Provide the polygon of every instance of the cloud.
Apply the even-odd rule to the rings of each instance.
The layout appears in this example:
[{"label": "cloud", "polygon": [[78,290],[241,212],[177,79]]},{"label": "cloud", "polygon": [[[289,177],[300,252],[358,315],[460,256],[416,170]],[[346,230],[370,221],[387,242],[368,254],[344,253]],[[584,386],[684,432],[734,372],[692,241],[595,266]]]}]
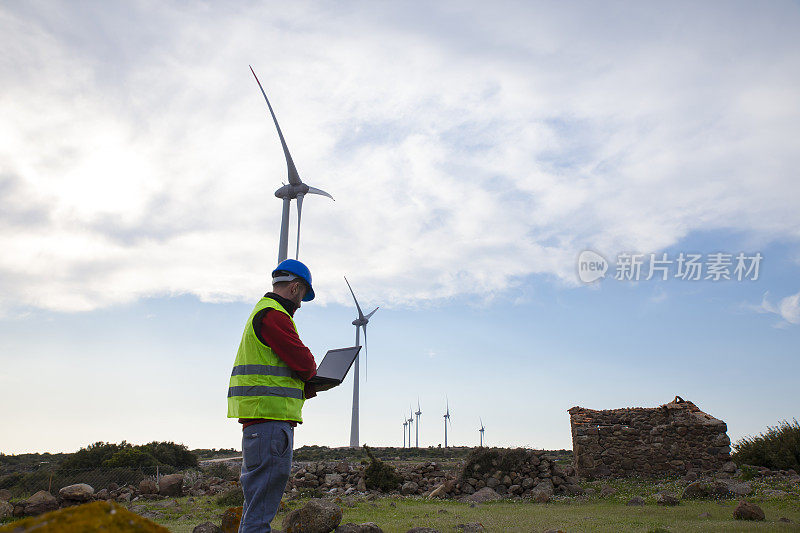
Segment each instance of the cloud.
[{"label": "cloud", "polygon": [[759,312],[776,314],[784,320],[775,325],[778,327],[786,327],[792,324],[796,325],[800,324],[800,292],[783,298],[780,301],[777,305],[770,303],[767,298],[769,292],[765,292],[760,306],[755,309]]},{"label": "cloud", "polygon": [[336,202],[310,196],[304,203],[301,257],[312,266],[320,302],[348,301],[343,272],[383,305],[406,305],[467,295],[491,296],[518,286],[530,275],[544,275],[560,284],[575,285],[574,257],[581,249],[659,251],[697,229],[735,229],[764,242],[800,240],[796,170],[800,159],[794,145],[800,116],[797,11],[792,5],[688,4],[669,14],[651,6],[540,3],[360,5],[297,2],[280,7],[130,3],[126,4],[13,4],[0,7],[0,39],[7,52],[0,63],[0,208],[0,308],[29,307],[81,311],[155,295],[194,294],[206,301],[249,300],[263,289],[276,257],[280,205],[273,195],[286,173],[278,139],[247,65],[252,63],[267,90],[303,180],[334,195]]}]

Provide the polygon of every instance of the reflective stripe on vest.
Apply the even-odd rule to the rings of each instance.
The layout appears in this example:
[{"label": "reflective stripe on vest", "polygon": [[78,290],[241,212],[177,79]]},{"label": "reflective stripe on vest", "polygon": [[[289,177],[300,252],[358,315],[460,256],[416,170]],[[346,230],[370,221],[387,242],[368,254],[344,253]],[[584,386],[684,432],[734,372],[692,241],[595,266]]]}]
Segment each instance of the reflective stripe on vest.
[{"label": "reflective stripe on vest", "polygon": [[250,315],[243,334],[230,379],[228,393],[228,417],[237,418],[261,418],[302,422],[301,412],[304,401],[304,382],[273,352],[271,348],[260,341],[253,326],[253,321],[258,313],[268,308],[288,315],[296,332],[296,327],[288,312],[275,300],[265,297],[258,302]]}]

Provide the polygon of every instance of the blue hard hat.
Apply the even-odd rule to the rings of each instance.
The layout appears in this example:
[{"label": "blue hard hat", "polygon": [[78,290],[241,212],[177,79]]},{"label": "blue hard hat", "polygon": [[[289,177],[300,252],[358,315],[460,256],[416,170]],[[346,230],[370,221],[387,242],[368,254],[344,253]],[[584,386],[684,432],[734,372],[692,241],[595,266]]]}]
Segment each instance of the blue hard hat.
[{"label": "blue hard hat", "polygon": [[306,265],[299,261],[294,259],[286,259],[278,264],[276,268],[272,273],[273,278],[281,272],[287,272],[296,276],[304,280],[307,286],[307,290],[302,300],[305,302],[313,300],[315,295],[312,285],[312,279],[310,271]]}]

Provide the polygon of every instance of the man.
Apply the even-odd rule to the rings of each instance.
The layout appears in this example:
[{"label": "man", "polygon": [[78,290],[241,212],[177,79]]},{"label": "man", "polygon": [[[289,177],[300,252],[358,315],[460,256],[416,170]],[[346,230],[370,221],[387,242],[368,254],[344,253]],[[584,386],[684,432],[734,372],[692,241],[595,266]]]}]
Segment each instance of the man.
[{"label": "man", "polygon": [[299,338],[292,317],[301,304],[314,299],[310,270],[302,263],[288,258],[280,263],[272,273],[273,291],[267,293],[256,305],[245,327],[232,372],[228,394],[228,418],[238,418],[243,428],[242,450],[243,461],[240,479],[244,495],[243,511],[239,533],[271,532],[270,524],[276,513],[290,473],[293,448],[293,431],[297,424],[302,422],[301,410],[305,399],[317,395],[314,386],[306,382],[316,375],[316,364],[312,354]]}]

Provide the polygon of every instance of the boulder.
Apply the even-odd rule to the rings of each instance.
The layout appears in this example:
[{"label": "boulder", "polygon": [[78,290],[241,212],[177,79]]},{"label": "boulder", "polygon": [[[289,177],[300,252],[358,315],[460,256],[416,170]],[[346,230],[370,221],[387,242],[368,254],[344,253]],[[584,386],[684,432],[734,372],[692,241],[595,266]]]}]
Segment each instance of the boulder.
[{"label": "boulder", "polygon": [[179,474],[173,474],[162,476],[158,483],[158,494],[166,496],[181,496],[183,491],[182,484],[183,486],[183,475],[178,473]]},{"label": "boulder", "polygon": [[604,485],[601,487],[600,494],[599,492],[600,497],[606,497],[615,495],[618,491],[612,487],[608,485]]},{"label": "boulder", "polygon": [[40,516],[31,517],[12,523],[8,529],[18,533],[33,532],[107,531],[117,533],[169,533],[169,530],[124,508],[101,500],[81,505],[71,506],[44,514]]},{"label": "boulder", "polygon": [[407,495],[414,494],[419,490],[419,485],[412,481],[408,481],[402,485],[401,492]]},{"label": "boulder", "polygon": [[383,533],[383,530],[373,522],[368,522],[360,524],[350,523],[338,526],[335,530],[335,533]]},{"label": "boulder", "polygon": [[645,502],[643,498],[640,496],[634,496],[625,504],[628,506],[644,506]]},{"label": "boulder", "polygon": [[737,469],[737,468],[736,464],[732,461],[727,461],[722,467],[722,471],[728,473],[735,473]]},{"label": "boulder", "polygon": [[441,533],[440,531],[434,528],[424,527],[415,527],[408,530],[407,533]]},{"label": "boulder", "polygon": [[747,482],[741,483],[732,483],[728,484],[728,489],[733,495],[738,496],[746,496],[752,494],[753,490],[751,483]]},{"label": "boulder", "polygon": [[233,507],[226,509],[222,516],[221,527],[223,533],[237,533],[239,529],[243,508],[241,507]]},{"label": "boulder", "polygon": [[763,521],[765,517],[764,511],[758,506],[752,503],[742,500],[735,509],[733,513],[733,518],[740,520],[746,520]]},{"label": "boulder", "polygon": [[147,478],[142,480],[139,484],[139,492],[142,494],[158,494],[158,486],[155,480],[151,478]]},{"label": "boulder", "polygon": [[678,497],[674,494],[662,491],[656,494],[656,504],[664,506],[673,506],[678,505],[679,501]]},{"label": "boulder", "polygon": [[209,521],[210,522],[205,522],[196,526],[192,531],[192,533],[222,533],[223,529],[213,523]]},{"label": "boulder", "polygon": [[13,514],[14,506],[7,501],[0,500],[0,520],[3,520],[12,516]]},{"label": "boulder", "polygon": [[486,531],[483,525],[479,523],[466,523],[464,524],[458,524],[456,527],[457,530],[462,533],[481,533]]},{"label": "boulder", "polygon": [[282,527],[285,533],[328,533],[336,529],[342,519],[342,511],[340,507],[333,503],[320,499],[312,498],[304,507],[298,510],[291,511],[284,519],[282,523]]},{"label": "boulder", "polygon": [[69,500],[75,502],[85,502],[91,500],[94,493],[94,488],[89,485],[84,483],[75,484],[64,487],[59,490],[59,496],[65,500]]},{"label": "boulder", "polygon": [[551,496],[552,496],[554,492],[554,488],[552,483],[550,479],[545,479],[536,485],[533,489],[534,492],[544,492]]},{"label": "boulder", "polygon": [[11,492],[7,489],[0,489],[0,501],[4,501],[6,502],[10,501],[11,497],[12,497]]},{"label": "boulder", "polygon": [[482,503],[490,501],[496,501],[502,499],[501,495],[489,487],[485,487],[472,494],[463,498],[462,497],[462,501],[474,503]]},{"label": "boulder", "polygon": [[24,502],[24,515],[36,515],[55,510],[58,508],[58,503],[55,497],[48,492],[41,489]]},{"label": "boulder", "polygon": [[551,498],[551,493],[543,490],[534,490],[532,493],[532,498],[535,502],[540,503],[548,503]]},{"label": "boulder", "polygon": [[708,482],[702,482],[698,481],[690,484],[685,488],[681,497],[683,499],[703,499],[714,498],[714,499],[731,497],[732,493],[725,482],[720,481]]},{"label": "boulder", "polygon": [[325,484],[333,486],[333,485],[337,485],[343,483],[343,478],[341,474],[335,473],[325,474]]},{"label": "boulder", "polygon": [[446,487],[446,483],[442,483],[428,495],[428,498],[432,498],[445,497],[447,494]]}]

